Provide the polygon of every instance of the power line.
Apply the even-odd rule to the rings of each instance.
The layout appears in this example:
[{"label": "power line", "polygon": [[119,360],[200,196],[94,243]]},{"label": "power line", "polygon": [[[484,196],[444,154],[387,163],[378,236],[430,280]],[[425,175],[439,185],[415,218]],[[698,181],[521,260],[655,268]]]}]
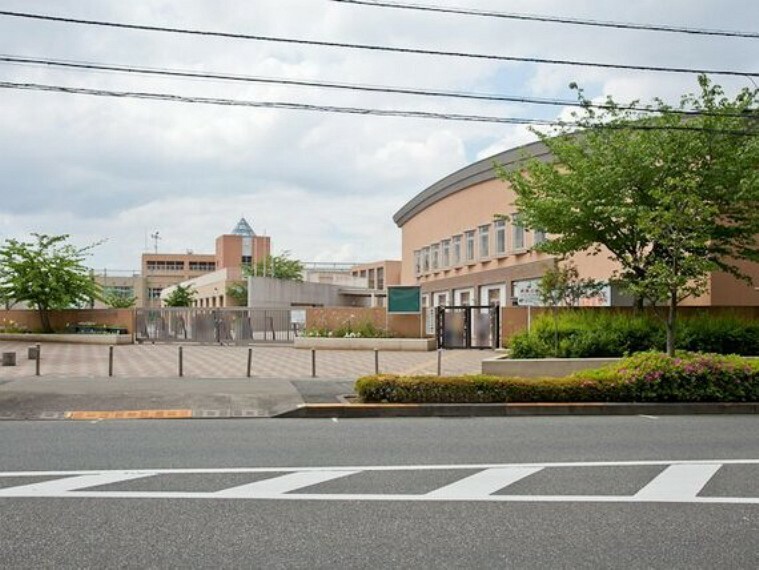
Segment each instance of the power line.
[{"label": "power line", "polygon": [[[189,96],[163,93],[120,91],[31,83],[0,82],[0,89],[13,89],[86,95],[106,97],[125,98],[224,106],[309,111],[390,117],[415,118],[520,125],[560,126],[566,127],[581,126],[577,123],[541,119],[487,116],[434,112],[316,105],[273,101],[257,101]],[[626,124],[622,125],[609,124],[596,126],[600,128],[649,131],[654,130],[688,131],[740,136],[759,136],[759,131],[746,131],[708,128],[683,125],[665,126],[638,124]]]},{"label": "power line", "polygon": [[[0,55],[0,62],[25,65],[40,65],[57,68],[96,71],[105,71],[141,75],[151,75],[182,78],[219,80],[238,82],[311,87],[388,94],[398,94],[442,98],[448,98],[495,102],[503,102],[566,107],[588,107],[608,110],[612,108],[609,104],[583,104],[578,101],[510,95],[459,92],[453,91],[362,85],[346,83],[277,78],[267,78],[233,74],[229,74],[160,68],[140,67],[100,63]],[[628,105],[616,105],[616,109],[648,113],[657,112],[656,109],[649,109]],[[673,114],[690,115],[698,113],[704,116],[711,113],[672,109]],[[720,114],[720,116],[731,116],[730,114]],[[733,114],[738,117],[744,115]]]},{"label": "power line", "polygon": [[453,7],[449,7],[371,0],[331,0],[337,2],[376,7],[402,9],[462,15],[467,15],[515,20],[587,26],[646,31],[678,33],[698,35],[759,39],[759,33],[752,32],[685,27],[659,24],[643,24],[562,17],[528,14],[509,13]]},{"label": "power line", "polygon": [[588,67],[656,72],[699,74],[750,77],[759,77],[759,72],[685,68],[678,67],[648,66],[528,57],[509,56],[492,54],[457,52],[364,44],[299,39],[203,30],[121,23],[109,21],[80,19],[11,11],[0,11],[0,16],[4,16],[64,23],[156,32],[212,37],[217,37],[279,43],[373,51],[486,60],[580,67]]}]

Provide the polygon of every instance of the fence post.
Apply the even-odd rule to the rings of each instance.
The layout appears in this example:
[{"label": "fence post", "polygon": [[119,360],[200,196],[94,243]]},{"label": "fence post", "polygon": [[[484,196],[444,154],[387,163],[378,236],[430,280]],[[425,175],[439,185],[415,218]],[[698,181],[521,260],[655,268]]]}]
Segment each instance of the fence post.
[{"label": "fence post", "polygon": [[379,375],[379,351],[376,347],[374,350],[374,369],[375,375]]},{"label": "fence post", "polygon": [[442,370],[442,353],[443,349],[439,348],[437,352],[437,376],[441,376]]},{"label": "fence post", "polygon": [[246,374],[249,379],[251,377],[252,355],[252,348],[248,347],[247,362],[247,369]]},{"label": "fence post", "polygon": [[41,366],[41,346],[40,344],[36,344],[36,353],[35,370],[35,374],[36,376],[40,376],[41,374],[40,370]]},{"label": "fence post", "polygon": [[316,351],[313,347],[311,350],[311,377],[314,378],[316,377]]},{"label": "fence post", "polygon": [[113,346],[109,346],[109,359],[108,376],[111,377],[113,376],[114,352],[114,348]]},{"label": "fence post", "polygon": [[183,377],[183,347],[179,345],[178,350],[178,375],[179,377]]}]

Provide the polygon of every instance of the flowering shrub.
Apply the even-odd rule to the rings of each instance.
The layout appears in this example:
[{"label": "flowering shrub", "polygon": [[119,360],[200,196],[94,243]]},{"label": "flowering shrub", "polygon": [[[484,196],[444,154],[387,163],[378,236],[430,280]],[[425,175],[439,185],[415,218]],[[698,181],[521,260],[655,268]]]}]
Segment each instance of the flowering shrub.
[{"label": "flowering shrub", "polygon": [[759,362],[736,357],[691,353],[683,353],[674,358],[658,353],[641,353],[613,365],[592,371],[582,372],[563,378],[513,378],[478,375],[474,376],[444,377],[430,376],[405,377],[392,375],[370,376],[358,379],[354,388],[362,400],[370,402],[414,403],[491,403],[524,402],[759,402]]},{"label": "flowering shrub", "polygon": [[317,327],[306,329],[303,334],[308,337],[323,337],[346,338],[388,338],[393,335],[387,330],[378,328],[371,321],[365,321],[357,325],[353,324],[350,320],[333,330],[325,327]]}]

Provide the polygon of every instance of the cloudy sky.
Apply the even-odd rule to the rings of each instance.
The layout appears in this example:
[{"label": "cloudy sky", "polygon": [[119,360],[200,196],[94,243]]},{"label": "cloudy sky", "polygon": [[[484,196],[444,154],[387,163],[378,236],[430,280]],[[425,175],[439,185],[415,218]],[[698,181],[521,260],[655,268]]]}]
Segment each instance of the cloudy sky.
[{"label": "cloudy sky", "polygon": [[[160,231],[159,251],[213,252],[214,237],[230,231],[242,215],[260,232],[271,236],[274,251],[290,250],[295,257],[309,261],[363,261],[400,256],[400,233],[391,215],[425,187],[474,160],[535,139],[524,126],[218,106],[0,89],[0,238],[27,238],[30,232],[71,234],[78,245],[106,239],[90,260],[94,267],[118,270],[137,269],[149,233]],[[398,46],[435,50],[676,67],[759,71],[759,40],[581,27],[361,6],[321,0],[0,0],[0,9],[67,17],[325,41]],[[693,76],[410,55],[75,25],[0,16],[0,51],[2,55],[272,78],[572,99],[568,84],[575,80],[593,97],[611,94],[621,101],[659,96],[672,101],[697,87]],[[199,79],[178,79],[132,74],[53,69],[48,67],[0,63],[0,81],[229,99],[550,119],[567,111],[559,108]],[[751,0],[632,0],[623,3],[598,0],[427,0],[429,4],[511,12],[756,32],[759,4]],[[714,77],[731,92],[752,82],[747,78]]]}]

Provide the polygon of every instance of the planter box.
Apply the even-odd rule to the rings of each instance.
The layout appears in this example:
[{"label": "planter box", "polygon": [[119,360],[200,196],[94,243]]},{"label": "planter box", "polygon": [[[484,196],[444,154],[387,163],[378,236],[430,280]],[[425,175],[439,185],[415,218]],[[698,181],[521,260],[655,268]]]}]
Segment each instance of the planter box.
[{"label": "planter box", "polygon": [[436,349],[436,340],[432,338],[426,339],[390,338],[342,338],[320,337],[297,337],[294,344],[295,348],[326,350],[365,350],[398,351],[430,351]]},{"label": "planter box", "polygon": [[621,358],[575,358],[519,359],[510,359],[506,357],[496,357],[482,361],[482,374],[510,377],[563,377],[578,371],[594,369],[610,364],[618,362]]},{"label": "planter box", "polygon": [[81,344],[116,345],[133,344],[133,338],[131,334],[10,334],[2,333],[0,336],[0,341],[12,341],[30,343],[58,343]]}]

